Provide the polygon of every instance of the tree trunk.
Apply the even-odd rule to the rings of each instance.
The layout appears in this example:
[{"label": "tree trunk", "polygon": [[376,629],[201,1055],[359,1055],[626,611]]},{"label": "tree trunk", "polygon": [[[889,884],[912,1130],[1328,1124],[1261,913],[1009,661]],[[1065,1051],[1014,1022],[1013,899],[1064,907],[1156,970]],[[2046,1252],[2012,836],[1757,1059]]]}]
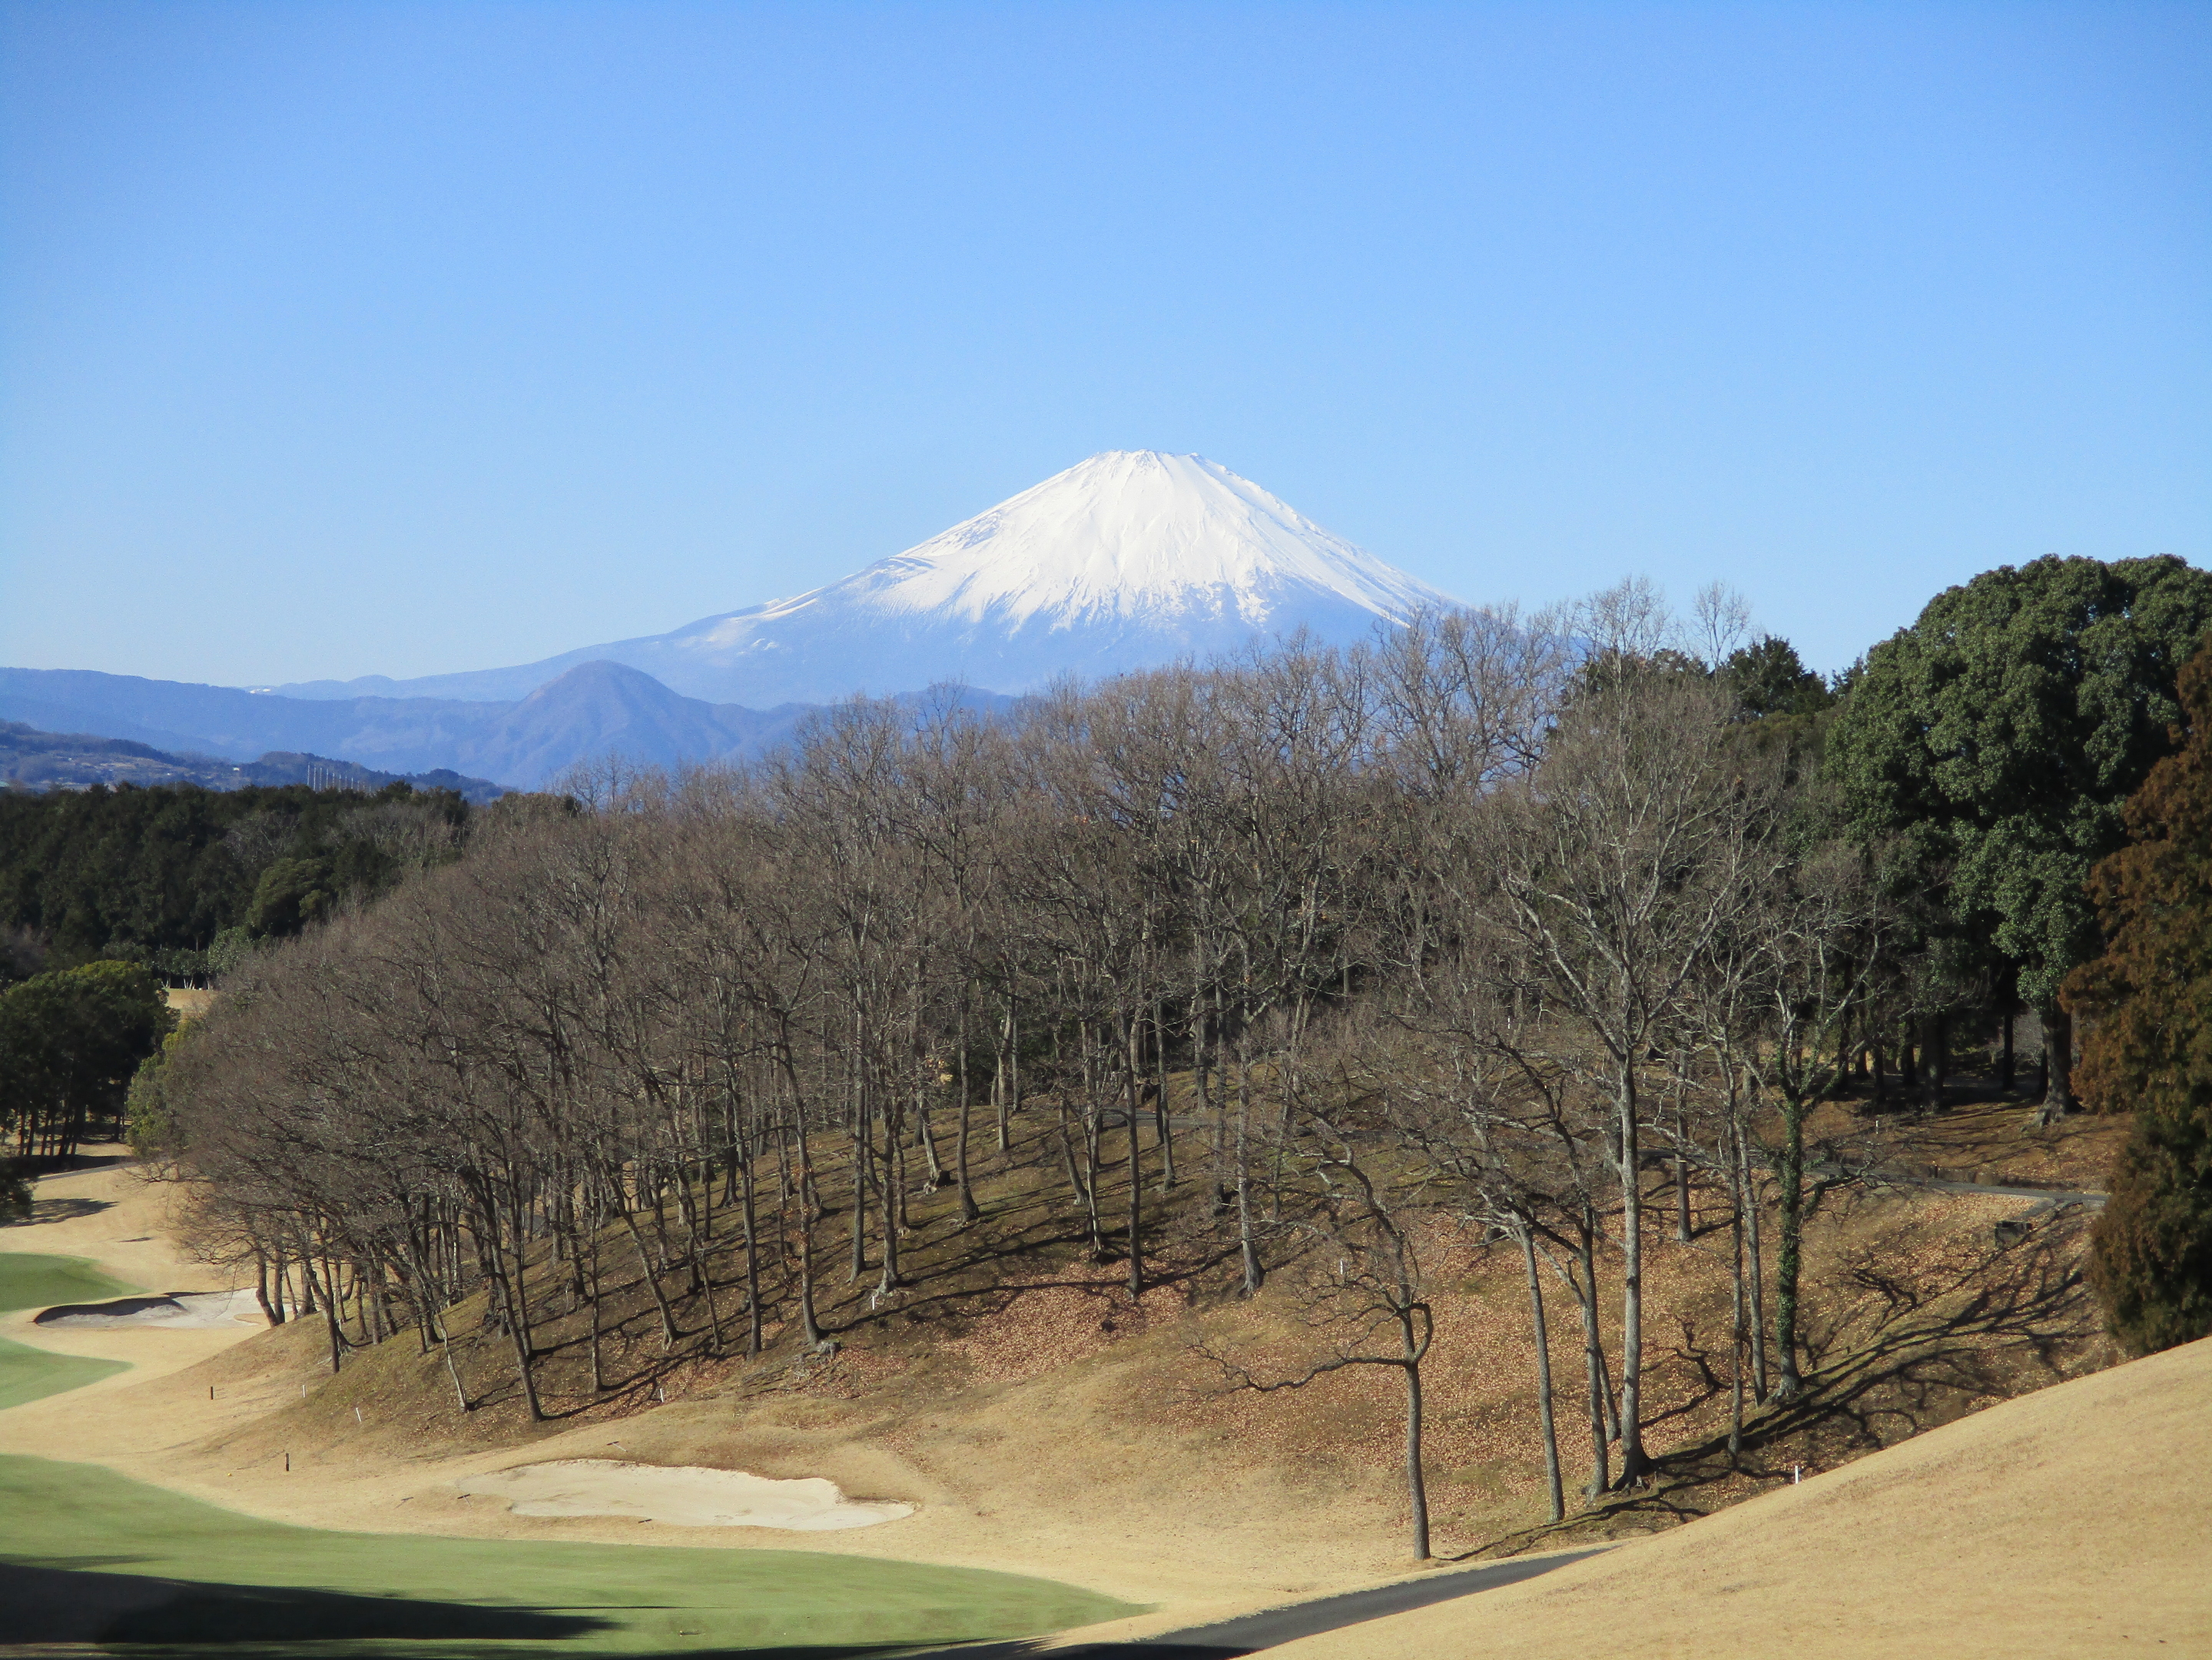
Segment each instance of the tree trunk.
[{"label": "tree trunk", "polygon": [[1264,1284],[1265,1272],[1257,1250],[1250,1191],[1250,1171],[1248,1135],[1249,1112],[1249,1059],[1240,1037],[1237,1092],[1237,1114],[1234,1132],[1235,1167],[1234,1182],[1244,1295],[1255,1296]]},{"label": "tree trunk", "polygon": [[1731,1242],[1731,1374],[1732,1403],[1728,1449],[1732,1465],[1741,1455],[1745,1411],[1746,1293],[1743,1214],[1744,1206],[1741,1183],[1732,1169],[1730,1183],[1735,1200],[1730,1223]]},{"label": "tree trunk", "polygon": [[852,1189],[853,1204],[849,1280],[857,1284],[867,1268],[866,1237],[873,1164],[872,1129],[864,1132],[862,1100],[856,1087],[852,1121]]},{"label": "tree trunk", "polygon": [[907,1219],[902,1213],[905,1183],[896,1105],[888,1103],[885,1118],[886,1152],[878,1185],[881,1206],[880,1223],[883,1249],[883,1266],[878,1286],[878,1294],[886,1293],[903,1284],[898,1255],[900,1232]]},{"label": "tree trunk", "polygon": [[[1601,1497],[1611,1487],[1609,1420],[1613,1415],[1610,1389],[1600,1337],[1595,1287],[1586,1271],[1583,1278],[1576,1286],[1583,1329],[1589,1425],[1592,1444],[1592,1473],[1584,1495],[1593,1502]],[[1589,1262],[1588,1248],[1585,1244],[1585,1264]]]},{"label": "tree trunk", "polygon": [[1741,1213],[1746,1255],[1753,1387],[1755,1397],[1764,1399],[1768,1387],[1762,1238],[1760,1229],[1760,1196],[1750,1157],[1748,1137],[1740,1120],[1737,1126],[1737,1151],[1741,1176]]},{"label": "tree trunk", "polygon": [[257,1247],[255,1253],[257,1273],[257,1301],[271,1326],[283,1323],[283,1316],[276,1305],[272,1304],[269,1292],[269,1262],[264,1254]]},{"label": "tree trunk", "polygon": [[1422,1399],[1419,1360],[1410,1357],[1418,1353],[1410,1325],[1404,1333],[1408,1358],[1403,1367],[1407,1394],[1406,1463],[1416,1560],[1426,1561],[1431,1557],[1430,1520],[1425,1484],[1422,1453]]},{"label": "tree trunk", "polygon": [[636,1247],[642,1276],[653,1298],[662,1323],[665,1353],[674,1348],[678,1335],[670,1305],[661,1287],[646,1242],[629,1205],[623,1203],[620,1207],[623,1222]]},{"label": "tree trunk", "polygon": [[1640,1482],[1650,1467],[1641,1437],[1641,1359],[1643,1353],[1641,1258],[1642,1204],[1638,1141],[1638,1112],[1632,1066],[1625,1068],[1619,1094],[1620,1174],[1624,1206],[1623,1229],[1623,1368],[1620,1406],[1621,1465],[1618,1483],[1624,1487]]},{"label": "tree trunk", "polygon": [[1691,1183],[1683,1110],[1678,1097],[1674,1112],[1676,1146],[1673,1173],[1676,1208],[1676,1243],[1688,1244],[1694,1241],[1694,1220],[1692,1204]]},{"label": "tree trunk", "polygon": [[1536,1352],[1540,1420],[1544,1454],[1550,1520],[1557,1523],[1564,1519],[1563,1487],[1554,1419],[1553,1386],[1548,1348],[1548,1333],[1533,1234],[1525,1221],[1518,1227],[1528,1287]]},{"label": "tree trunk", "polygon": [[747,1291],[748,1330],[746,1353],[751,1357],[760,1354],[763,1343],[753,1160],[749,1151],[740,1162],[742,1219]]},{"label": "tree trunk", "polygon": [[815,1305],[814,1213],[801,1195],[799,1220],[799,1299],[803,1335],[810,1352],[818,1353],[827,1347],[827,1340],[819,1325]]},{"label": "tree trunk", "polygon": [[2039,1128],[2057,1122],[2077,1106],[2071,1085],[2073,1021],[2069,1012],[2054,1004],[2039,1011],[2043,1036],[2045,1073],[2043,1091],[2033,1121]]},{"label": "tree trunk", "polygon": [[590,1308],[589,1353],[592,1391],[595,1398],[604,1394],[606,1388],[604,1373],[602,1317],[604,1301],[600,1273],[599,1229],[591,1231],[586,1247],[587,1261],[581,1267],[587,1277]]},{"label": "tree trunk", "polygon": [[1152,1009],[1157,1093],[1155,1098],[1155,1134],[1162,1156],[1161,1192],[1170,1192],[1177,1183],[1169,1095],[1168,1043],[1163,1001],[1156,998]]},{"label": "tree trunk", "polygon": [[1777,1268],[1775,1343],[1778,1375],[1770,1399],[1777,1405],[1795,1399],[1802,1390],[1797,1360],[1797,1335],[1803,1202],[1803,1124],[1807,1104],[1786,1099],[1783,1104],[1784,1134],[1778,1177],[1780,1225]]},{"label": "tree trunk", "polygon": [[956,1137],[955,1172],[959,1211],[963,1224],[978,1221],[981,1213],[972,1191],[969,1172],[969,1150],[971,1112],[967,1006],[964,989],[957,1031],[959,1047],[956,1072],[956,1085],[959,1096]]},{"label": "tree trunk", "polygon": [[1133,1012],[1129,1016],[1125,1049],[1125,1094],[1127,1144],[1128,1215],[1127,1219],[1127,1285],[1133,1304],[1140,1299],[1145,1287],[1140,1234],[1142,1186],[1140,1160],[1140,1104],[1139,1095],[1140,1024]]}]

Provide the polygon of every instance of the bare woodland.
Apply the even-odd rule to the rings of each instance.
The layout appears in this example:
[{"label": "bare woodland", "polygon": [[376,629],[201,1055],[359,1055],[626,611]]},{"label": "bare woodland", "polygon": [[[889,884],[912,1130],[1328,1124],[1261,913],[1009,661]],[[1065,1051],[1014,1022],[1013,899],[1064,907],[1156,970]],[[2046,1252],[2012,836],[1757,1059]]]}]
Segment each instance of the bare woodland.
[{"label": "bare woodland", "polygon": [[1054,690],[1006,717],[858,700],[823,715],[786,755],[746,770],[603,776],[495,809],[465,857],[242,964],[168,1067],[171,1158],[193,1188],[210,1243],[253,1266],[272,1317],[320,1313],[334,1368],[356,1347],[409,1333],[446,1360],[459,1410],[475,1405],[447,1341],[462,1316],[502,1342],[531,1415],[575,1409],[541,1375],[548,1324],[585,1319],[590,1397],[626,1387],[625,1353],[599,1310],[641,1286],[661,1349],[830,1351],[842,1337],[821,1292],[832,1281],[896,1301],[913,1203],[949,1194],[959,1227],[985,1216],[976,1189],[1021,1130],[1052,1146],[1051,1202],[1134,1298],[1167,1273],[1302,1303],[1316,1341],[1310,1367],[1277,1374],[1215,1354],[1227,1386],[1279,1389],[1354,1365],[1402,1372],[1415,1548],[1429,1550],[1420,1457],[1428,1253],[1438,1238],[1483,1241],[1521,1265],[1530,1321],[1580,1329],[1581,1375],[1553,1377],[1547,1343],[1534,1346],[1552,1511],[1647,1480],[1643,1254],[1656,1229],[1689,1230],[1693,1204],[1732,1260],[1735,1414],[1800,1388],[1802,1226],[1850,1160],[1808,1140],[1810,1110],[1911,1013],[1911,986],[1860,853],[1829,835],[1821,797],[1787,744],[1763,743],[1717,674],[1735,619],[1709,600],[1698,642],[1632,587],[1560,616],[1439,614],[1346,651],[1296,642],[1238,660]]}]

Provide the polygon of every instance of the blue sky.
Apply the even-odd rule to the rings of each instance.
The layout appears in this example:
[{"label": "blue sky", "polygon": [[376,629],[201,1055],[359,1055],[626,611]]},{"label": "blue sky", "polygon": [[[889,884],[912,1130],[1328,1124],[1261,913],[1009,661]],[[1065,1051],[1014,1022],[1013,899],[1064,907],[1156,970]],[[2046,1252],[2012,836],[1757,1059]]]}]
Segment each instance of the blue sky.
[{"label": "blue sky", "polygon": [[1319,5],[19,4],[0,13],[0,662],[237,683],[483,667],[674,625],[823,581],[907,546],[1102,447],[1197,450],[1254,478],[1337,532],[1467,599],[1546,601],[1646,573],[1680,599],[1718,577],[1821,667],[1838,667],[1973,571],[2046,553],[2212,555],[2212,7],[2106,5]]}]

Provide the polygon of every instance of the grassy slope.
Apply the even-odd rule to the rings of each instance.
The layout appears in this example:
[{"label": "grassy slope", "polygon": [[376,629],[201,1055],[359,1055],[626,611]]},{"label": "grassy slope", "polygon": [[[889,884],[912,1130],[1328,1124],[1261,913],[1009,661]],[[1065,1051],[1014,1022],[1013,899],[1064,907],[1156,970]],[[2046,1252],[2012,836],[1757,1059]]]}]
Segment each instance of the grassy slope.
[{"label": "grassy slope", "polygon": [[2206,1340],[1996,1405],[1843,1468],[1522,1584],[1305,1639],[1280,1649],[1281,1660],[1394,1660],[1406,1655],[1482,1656],[1486,1660],[1545,1660],[1623,1652],[1714,1660],[1855,1660],[1863,1656],[1942,1656],[1951,1660],[2015,1660],[2015,1657],[2212,1654],[2212,1502],[2201,1477],[2212,1452],[2212,1340]]},{"label": "grassy slope", "polygon": [[[406,1655],[508,1653],[526,1639],[530,1653],[673,1652],[805,1645],[811,1652],[870,1645],[1026,1635],[1128,1614],[1127,1607],[1069,1587],[1016,1576],[797,1552],[746,1552],[351,1534],[293,1527],[249,1518],[84,1465],[0,1457],[0,1562],[69,1575],[47,1600],[65,1605],[40,1636],[150,1644],[205,1641],[281,1644],[284,1653],[346,1652],[363,1638],[404,1639]],[[134,1578],[193,1581],[185,1597],[133,1609]],[[0,1602],[14,1603],[8,1568],[0,1568]]]},{"label": "grassy slope", "polygon": [[[533,1425],[522,1414],[506,1341],[483,1329],[479,1302],[453,1311],[457,1357],[477,1410],[460,1414],[441,1362],[409,1335],[361,1353],[297,1402],[209,1445],[208,1471],[269,1461],[305,1444],[341,1468],[374,1468],[402,1457],[514,1448],[619,1420],[627,1455],[659,1462],[726,1464],[772,1475],[830,1475],[853,1490],[925,1504],[901,1540],[914,1552],[1091,1580],[1098,1564],[1126,1555],[1127,1575],[1103,1587],[1148,1600],[1170,1592],[1161,1568],[1200,1550],[1223,1573],[1347,1584],[1404,1566],[1401,1399],[1395,1378],[1363,1368],[1291,1394],[1230,1395],[1191,1346],[1203,1341],[1266,1370],[1293,1370],[1315,1347],[1285,1273],[1251,1303],[1234,1295],[1233,1237],[1213,1214],[1205,1134],[1180,1135],[1185,1179],[1173,1199],[1147,1198],[1148,1255],[1157,1288],[1133,1310],[1116,1262],[1092,1260],[1069,1208],[1049,1106],[1018,1119],[1012,1156],[978,1153],[982,1222],[961,1228],[949,1189],[916,1198],[902,1258],[910,1284],[878,1308],[874,1268],[848,1274],[842,1161],[834,1140],[815,1153],[830,1212],[817,1232],[823,1320],[843,1346],[832,1364],[800,1355],[795,1331],[770,1323],[769,1353],[756,1361],[711,1351],[704,1302],[667,1277],[682,1341],[668,1353],[631,1244],[611,1238],[605,1260],[608,1394],[594,1401],[585,1362],[585,1321],[551,1274],[539,1280],[541,1384],[556,1421]],[[2077,1269],[2087,1218],[2078,1212],[2039,1219],[2026,1247],[1993,1246],[1990,1226],[2033,1201],[1933,1194],[1831,1195],[1808,1231],[1805,1340],[1814,1387],[1792,1408],[1752,1408],[1742,1458],[1727,1456],[1727,1235],[1706,1194],[1694,1243],[1674,1242],[1666,1174],[1653,1172],[1646,1283],[1648,1438],[1667,1464],[1652,1487],[1571,1510],[1564,1529],[1543,1527],[1528,1319],[1517,1258],[1460,1236],[1430,1242],[1439,1335],[1425,1373],[1430,1488],[1442,1552],[1502,1551],[1661,1529],[1789,1481],[1793,1466],[1825,1470],[2002,1399],[2108,1363]],[[1569,1486],[1585,1472],[1574,1312],[1552,1283],[1552,1335]],[[1954,1140],[1971,1128],[1997,1156],[2040,1148],[2008,1108],[1927,1120]],[[715,1262],[720,1316],[732,1341],[742,1297],[733,1252]],[[1109,1137],[1104,1211],[1123,1214],[1118,1133]],[[1609,1266],[1604,1318],[1608,1352],[1617,1352],[1617,1266]],[[773,1177],[764,1183],[763,1231],[775,1237]],[[715,1232],[727,1244],[736,1229],[718,1207]]]},{"label": "grassy slope", "polygon": [[[72,1302],[94,1301],[127,1294],[138,1289],[109,1277],[84,1258],[0,1252],[0,1313]],[[128,1368],[123,1363],[54,1354],[0,1338],[0,1410],[85,1385]]]}]

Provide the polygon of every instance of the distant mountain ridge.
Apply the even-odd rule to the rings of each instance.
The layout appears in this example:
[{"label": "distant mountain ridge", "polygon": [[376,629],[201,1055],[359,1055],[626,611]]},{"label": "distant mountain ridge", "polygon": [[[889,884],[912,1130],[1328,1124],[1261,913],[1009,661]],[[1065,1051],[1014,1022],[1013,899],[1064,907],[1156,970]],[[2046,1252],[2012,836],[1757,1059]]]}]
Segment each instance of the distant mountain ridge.
[{"label": "distant mountain ridge", "polygon": [[0,785],[37,792],[125,783],[149,787],[181,783],[222,790],[301,783],[374,791],[400,781],[422,790],[452,790],[477,803],[489,801],[506,793],[499,784],[444,769],[414,775],[386,774],[353,763],[310,753],[273,751],[242,763],[201,755],[168,753],[136,740],[45,732],[15,721],[0,721]]},{"label": "distant mountain ridge", "polygon": [[1303,629],[1339,644],[1425,607],[1453,607],[1457,602],[1321,527],[1251,481],[1201,457],[1139,451],[1100,453],[908,550],[807,593],[706,618],[671,633],[588,647],[529,665],[398,680],[381,677],[282,685],[276,692],[299,698],[520,699],[575,666],[595,660],[627,665],[693,698],[759,708],[793,702],[830,702],[860,690],[897,694],[948,679],[1010,695],[1033,689],[1065,672],[1091,678],[1224,652]]},{"label": "distant mountain ridge", "polygon": [[341,757],[382,772],[404,775],[450,769],[517,788],[542,787],[576,764],[615,753],[637,763],[664,766],[757,755],[782,741],[811,709],[800,706],[763,712],[684,698],[641,672],[611,662],[581,664],[525,698],[508,702],[371,697],[313,700],[81,671],[0,670],[0,718],[53,731],[91,733],[234,760],[250,760],[276,750]]}]

